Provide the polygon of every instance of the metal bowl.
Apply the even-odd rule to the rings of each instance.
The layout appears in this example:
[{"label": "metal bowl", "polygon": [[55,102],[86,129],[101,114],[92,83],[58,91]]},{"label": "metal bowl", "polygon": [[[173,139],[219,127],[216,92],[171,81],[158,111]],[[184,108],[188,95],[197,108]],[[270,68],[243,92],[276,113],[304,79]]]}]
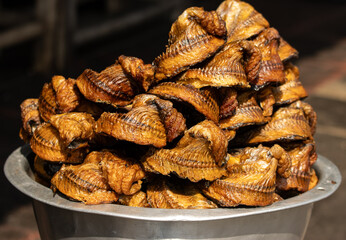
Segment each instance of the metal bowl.
[{"label": "metal bowl", "polygon": [[27,158],[31,148],[27,145],[17,149],[8,157],[4,169],[7,179],[20,191],[33,199],[33,205],[40,233],[42,240],[62,239],[69,240],[85,239],[89,240],[100,239],[104,240],[117,239],[221,239],[243,240],[254,239],[278,239],[282,240],[291,239],[303,239],[310,219],[313,203],[321,200],[331,195],[339,186],[341,182],[341,174],[337,167],[330,161],[323,156],[319,156],[314,166],[319,178],[317,186],[309,191],[265,207],[244,207],[198,210],[136,208],[114,204],[90,205],[85,205],[81,203],[70,201],[58,195],[54,195],[50,189],[34,181]]}]

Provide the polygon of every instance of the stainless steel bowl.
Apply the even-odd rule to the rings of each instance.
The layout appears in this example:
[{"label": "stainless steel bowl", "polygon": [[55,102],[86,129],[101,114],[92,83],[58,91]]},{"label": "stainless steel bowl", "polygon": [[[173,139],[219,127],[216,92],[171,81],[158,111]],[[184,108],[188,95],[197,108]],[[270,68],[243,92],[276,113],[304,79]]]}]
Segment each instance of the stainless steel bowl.
[{"label": "stainless steel bowl", "polygon": [[34,181],[27,157],[31,150],[27,145],[17,149],[8,157],[4,168],[7,179],[20,191],[33,199],[33,205],[40,233],[42,240],[62,239],[69,240],[83,239],[88,240],[100,239],[104,240],[117,239],[228,239],[236,240],[261,239],[269,240],[274,239],[286,240],[291,239],[303,239],[310,219],[313,203],[321,200],[331,195],[339,186],[341,182],[341,174],[337,167],[325,157],[319,156],[314,166],[319,178],[319,182],[315,188],[307,192],[265,207],[243,208],[231,208],[200,210],[183,210],[136,208],[114,204],[86,205],[68,200],[52,193],[50,189]]}]

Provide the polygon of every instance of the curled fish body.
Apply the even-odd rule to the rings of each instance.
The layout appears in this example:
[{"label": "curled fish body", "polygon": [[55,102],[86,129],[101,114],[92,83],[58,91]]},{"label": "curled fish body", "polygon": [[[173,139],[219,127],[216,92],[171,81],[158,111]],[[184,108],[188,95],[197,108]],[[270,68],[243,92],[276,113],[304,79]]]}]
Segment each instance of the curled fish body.
[{"label": "curled fish body", "polygon": [[186,9],[172,26],[169,35],[169,39],[167,48],[165,52],[155,59],[154,64],[156,66],[155,77],[157,82],[163,79],[172,77],[187,69],[191,66],[204,60],[213,54],[223,45],[225,41],[222,37],[226,34],[226,29],[223,22],[216,13],[215,11],[208,12],[203,10],[203,8],[194,7]]},{"label": "curled fish body", "polygon": [[263,30],[269,27],[268,21],[249,4],[242,1],[232,0],[226,0],[220,4],[216,11],[221,17],[225,21],[227,30],[227,42],[232,42],[234,41],[247,39],[257,34]]},{"label": "curled fish body", "polygon": [[207,90],[202,91],[191,86],[170,82],[165,82],[156,86],[148,92],[157,95],[163,98],[172,99],[174,100],[186,102],[192,105],[196,110],[215,122],[218,122],[219,118],[219,107],[216,100],[213,97]]},{"label": "curled fish body", "polygon": [[76,166],[70,165],[63,165],[61,169],[54,175],[51,181],[53,190],[58,190],[62,193],[71,198],[82,202],[86,204],[94,204],[109,203],[116,202],[118,198],[117,194],[111,190],[108,184],[102,174],[100,170],[98,165],[94,163],[84,163]]},{"label": "curled fish body", "polygon": [[116,107],[125,106],[130,103],[135,94],[136,91],[132,84],[130,79],[126,76],[122,68],[119,64],[115,64],[103,70],[102,72],[98,73],[90,69],[86,69],[77,79],[77,85],[80,91],[84,96],[86,98],[91,101],[110,104]]},{"label": "curled fish body", "polygon": [[240,43],[236,42],[237,43],[230,43],[223,47],[221,51],[216,54],[206,65],[200,68],[192,68],[188,70],[179,78],[179,82],[181,82],[185,84],[189,84],[197,88],[201,88],[206,86],[223,87],[229,87],[234,86],[246,88],[250,87],[249,83],[247,82],[247,78],[244,67],[242,63],[243,57],[243,49]]},{"label": "curled fish body", "polygon": [[258,105],[254,97],[251,92],[245,92],[237,96],[238,107],[237,105],[234,115],[220,120],[220,127],[223,129],[227,129],[232,130],[240,128],[245,126],[259,124],[263,124],[267,121],[264,116],[262,109]]},{"label": "curled fish body", "polygon": [[78,163],[82,162],[88,150],[86,147],[77,149],[71,151],[65,148],[59,135],[58,130],[48,123],[43,123],[35,132],[33,136],[30,141],[30,145],[33,152],[39,156],[39,157],[48,161],[56,162],[71,163]]},{"label": "curled fish body", "polygon": [[203,193],[218,202],[221,206],[228,207],[232,207],[240,205],[255,206],[266,206],[278,200],[278,197],[275,192],[275,187],[277,163],[277,159],[271,156],[267,148],[260,146],[257,148],[246,148],[236,155],[230,157],[231,161],[227,163],[228,176],[222,179],[218,179],[211,183],[202,185]]},{"label": "curled fish body", "polygon": [[29,135],[27,136],[32,136],[35,131],[39,125],[41,125],[42,122],[38,108],[39,104],[39,100],[37,99],[27,99],[22,102],[20,106],[21,112],[22,127],[24,131]]}]

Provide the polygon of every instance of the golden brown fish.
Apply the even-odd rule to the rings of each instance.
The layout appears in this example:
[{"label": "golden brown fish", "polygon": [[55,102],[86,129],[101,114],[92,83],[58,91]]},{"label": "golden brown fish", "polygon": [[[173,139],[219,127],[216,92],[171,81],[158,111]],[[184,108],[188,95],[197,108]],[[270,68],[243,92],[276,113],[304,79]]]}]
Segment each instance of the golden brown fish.
[{"label": "golden brown fish", "polygon": [[217,205],[203,196],[196,186],[190,182],[174,179],[175,180],[164,178],[159,178],[148,185],[147,194],[148,201],[151,207],[155,208],[176,209],[208,209],[217,208]]},{"label": "golden brown fish", "polygon": [[287,61],[293,58],[294,58],[298,57],[298,51],[294,48],[287,42],[281,37],[280,36],[278,51],[279,56],[282,61]]},{"label": "golden brown fish", "polygon": [[130,141],[143,145],[152,145],[156,147],[162,147],[166,145],[167,141],[171,141],[185,130],[185,119],[181,114],[172,107],[172,104],[153,95],[145,94],[136,96],[131,111],[127,113],[103,113],[96,123],[95,128],[96,133],[104,133],[112,136],[118,139]]},{"label": "golden brown fish", "polygon": [[120,204],[133,207],[150,207],[149,202],[148,204],[147,196],[146,192],[140,191],[132,195],[120,195],[118,200]]},{"label": "golden brown fish", "polygon": [[278,194],[287,197],[313,188],[318,183],[318,177],[312,166],[318,158],[313,137],[316,127],[316,114],[310,104],[300,101],[308,95],[299,80],[299,69],[290,62],[299,53],[282,38],[277,30],[269,26],[268,21],[249,4],[238,0],[224,0],[216,11],[206,11],[200,7],[192,7],[185,10],[170,28],[168,43],[163,53],[150,64],[145,64],[141,58],[122,55],[118,57],[115,63],[100,72],[86,69],[76,80],[57,75],[44,85],[38,99],[28,99],[21,104],[22,125],[19,133],[21,138],[29,143],[36,156],[33,164],[36,180],[69,197],[87,204],[116,203],[128,206],[164,208],[210,208],[239,206],[265,206],[282,199]]},{"label": "golden brown fish", "polygon": [[249,4],[245,2],[236,0],[226,0],[220,4],[216,11],[221,17],[225,21],[227,30],[227,42],[232,42],[234,41],[247,39],[259,33],[265,29],[269,27],[268,21]]},{"label": "golden brown fish", "polygon": [[88,146],[88,142],[93,138],[94,132],[93,128],[95,123],[95,121],[91,114],[85,113],[72,112],[70,113],[58,114],[51,117],[50,123],[58,130],[60,138],[64,146],[71,149],[74,149]]},{"label": "golden brown fish", "polygon": [[79,104],[80,98],[80,92],[79,92],[76,84],[76,80],[71,78],[66,79],[62,76],[58,75],[52,77],[52,86],[56,94],[56,101],[58,105],[58,107],[61,113],[65,113],[73,111]]},{"label": "golden brown fish", "polygon": [[155,151],[150,155],[144,158],[143,165],[146,171],[158,173],[165,175],[175,172],[180,178],[188,178],[191,182],[196,182],[204,179],[212,181],[225,175],[226,173],[225,169],[217,165],[211,152],[208,148],[208,142],[204,139],[192,139],[188,145],[179,145],[172,149],[159,149]]},{"label": "golden brown fish", "polygon": [[255,206],[264,206],[269,205],[281,198],[275,193],[276,173],[278,161],[270,153],[269,149],[260,145],[256,148],[250,148],[248,147],[232,155],[227,163],[228,176],[222,179],[218,179],[211,183],[206,182],[202,185],[203,193],[208,197],[216,201],[220,205],[226,207],[232,207],[240,205]]},{"label": "golden brown fish", "polygon": [[[255,45],[253,41],[242,41],[242,46],[244,49],[245,56],[244,59],[244,64],[245,70],[247,77],[247,81],[253,85],[257,82],[261,68],[263,67],[262,64],[262,58],[263,58],[261,50],[258,46]],[[262,86],[257,86],[256,88],[256,85],[252,87],[256,89],[261,87]]]},{"label": "golden brown fish", "polygon": [[159,99],[161,98],[156,97],[155,99],[155,103],[157,107],[166,130],[166,134],[167,142],[169,142],[173,141],[173,140],[184,132],[186,128],[186,121],[183,115],[173,107],[173,103],[167,100]]},{"label": "golden brown fish", "polygon": [[27,134],[27,135],[31,137],[39,125],[41,125],[42,121],[40,117],[40,114],[38,109],[39,103],[38,99],[30,98],[23,101],[20,106],[21,112],[22,128]]},{"label": "golden brown fish", "polygon": [[185,10],[172,25],[169,35],[168,45],[166,51],[156,58],[153,65],[157,66],[155,74],[156,82],[166,78],[170,78],[189,68],[189,67],[206,59],[216,52],[225,42],[223,38],[226,34],[226,30],[224,22],[215,11],[204,11],[203,8],[197,7],[192,7]]},{"label": "golden brown fish", "polygon": [[[310,143],[306,144],[302,144],[287,151],[291,159],[291,174],[287,178],[278,176],[277,181],[277,186],[278,190],[285,190],[283,191],[292,190],[297,190],[301,192],[304,192],[309,190],[310,181],[313,175],[311,167],[311,162],[310,158],[313,158],[315,153],[314,149],[314,145]],[[314,178],[313,181],[317,181]]]},{"label": "golden brown fish", "polygon": [[201,88],[206,86],[221,87],[230,87],[235,86],[245,88],[251,87],[247,81],[247,78],[243,64],[243,54],[244,50],[242,44],[239,42],[233,42],[235,43],[230,43],[223,47],[221,51],[216,54],[208,63],[203,66],[199,68],[192,68],[188,70],[180,77],[178,81],[185,84],[189,84],[197,88]]},{"label": "golden brown fish", "polygon": [[216,100],[213,96],[210,91],[206,90],[200,90],[188,85],[181,84],[172,82],[165,82],[156,86],[148,92],[157,95],[163,98],[169,99],[186,102],[192,105],[197,111],[201,113],[209,119],[217,123],[219,118],[219,107]]},{"label": "golden brown fish", "polygon": [[173,107],[173,103],[168,100],[164,100],[154,95],[150,94],[142,94],[136,96],[132,105],[133,109],[138,107],[151,105],[156,107],[162,122],[166,130],[166,134],[167,142],[170,142],[177,137],[183,133],[186,128],[186,123],[184,116],[178,111]]},{"label": "golden brown fish", "polygon": [[314,135],[316,130],[317,120],[317,115],[312,106],[309,104],[305,102],[301,101],[297,101],[289,105],[291,107],[302,109],[307,120],[308,120],[311,131],[311,135]]},{"label": "golden brown fish", "polygon": [[52,83],[45,83],[40,94],[38,104],[39,104],[38,108],[42,119],[47,122],[49,121],[51,116],[57,114],[61,113],[61,112],[58,105],[56,97],[56,94],[53,88]]},{"label": "golden brown fish", "polygon": [[269,150],[273,157],[277,159],[278,161],[277,173],[281,176],[285,178],[289,177],[291,173],[291,160],[290,155],[286,152],[284,148],[277,144],[276,144],[269,149],[271,150]]},{"label": "golden brown fish", "polygon": [[249,125],[262,124],[266,123],[267,121],[263,115],[263,111],[258,105],[254,96],[254,92],[243,92],[237,96],[238,105],[236,108],[234,115],[220,120],[220,127],[223,129],[228,129],[232,130]]},{"label": "golden brown fish", "polygon": [[[215,124],[210,121],[205,121],[188,130],[183,137],[178,143],[177,146],[171,149],[162,149],[152,150],[151,153],[144,157],[143,161],[143,165],[146,171],[158,173],[165,175],[175,172],[180,178],[187,178],[191,181],[196,182],[204,179],[212,181],[225,175],[226,171],[223,167],[219,167],[218,164],[222,164],[225,160],[228,141],[222,132]],[[217,140],[217,135],[221,137]]]},{"label": "golden brown fish", "polygon": [[95,127],[95,133],[104,133],[108,135],[112,136],[117,139],[124,140],[136,143],[142,145],[152,145],[156,147],[162,147],[166,145],[166,135],[164,125],[161,121],[159,114],[155,106],[150,105],[135,108],[126,114],[122,113],[112,113],[104,112],[101,116],[96,122]]},{"label": "golden brown fish", "polygon": [[275,98],[271,85],[260,90],[257,95],[257,99],[259,102],[259,104],[263,111],[263,116],[268,117],[272,116],[273,112],[273,107],[275,104]]},{"label": "golden brown fish", "polygon": [[144,64],[143,60],[135,57],[131,57],[123,55],[119,56],[118,60],[123,69],[123,70],[126,74],[130,76],[141,85],[144,90],[147,91],[152,83],[154,79],[155,66],[151,64]]},{"label": "golden brown fish", "polygon": [[48,161],[56,162],[69,163],[81,163],[88,151],[88,148],[84,147],[85,148],[79,148],[74,150],[70,150],[64,147],[61,138],[60,138],[58,130],[49,123],[43,123],[34,133],[34,134],[30,141],[30,145],[33,152],[39,156],[39,157]]},{"label": "golden brown fish", "polygon": [[84,96],[86,98],[91,101],[96,102],[111,104],[115,107],[124,106],[130,103],[136,93],[136,89],[131,82],[130,78],[126,76],[120,64],[115,64],[111,66],[98,73],[90,69],[86,69],[77,79],[77,85],[80,91]]},{"label": "golden brown fish", "polygon": [[145,172],[144,172],[139,164],[134,162],[133,160],[127,159],[120,157],[114,153],[105,151],[101,152],[92,152],[95,154],[101,155],[102,160],[100,164],[103,174],[111,188],[117,193],[127,195],[132,195],[139,191],[140,191],[142,184],[142,180],[145,176]]},{"label": "golden brown fish", "polygon": [[308,95],[306,91],[299,80],[299,68],[290,63],[286,63],[285,66],[284,75],[285,73],[285,82],[281,85],[272,88],[276,103],[276,105],[279,105],[291,103],[299,99],[305,98]]},{"label": "golden brown fish", "polygon": [[251,144],[268,142],[287,141],[291,141],[312,139],[311,130],[308,122],[304,115],[304,112],[300,109],[289,107],[282,107],[275,112],[272,117],[270,121],[265,125],[261,126],[254,130],[250,132],[250,136],[246,142]]},{"label": "golden brown fish", "polygon": [[258,71],[257,78],[251,81],[251,83],[255,89],[259,89],[271,83],[283,83],[285,80],[284,71],[283,73],[284,68],[283,64],[278,54],[278,50],[279,42],[280,37],[276,29],[272,28],[268,28],[259,34],[253,41],[254,45],[259,48],[261,53],[262,57]]},{"label": "golden brown fish", "polygon": [[219,110],[220,113],[219,114],[220,119],[222,119],[233,116],[235,113],[236,109],[238,105],[237,96],[237,92],[235,89],[231,88],[225,88],[221,89],[223,90],[221,94],[223,95],[223,100],[222,98]]},{"label": "golden brown fish", "polygon": [[55,174],[51,181],[53,191],[59,191],[70,198],[83,202],[85,204],[91,204],[112,203],[117,201],[118,197],[116,193],[112,191],[106,180],[103,176],[98,164],[94,162],[89,162],[78,165],[63,165],[59,171]]},{"label": "golden brown fish", "polygon": [[226,161],[226,156],[228,144],[227,138],[224,134],[220,127],[219,127],[213,122],[209,120],[205,120],[187,130],[184,135],[179,142],[179,145],[188,145],[190,141],[194,138],[201,138],[207,140],[209,144],[209,148],[217,164],[220,166]]}]

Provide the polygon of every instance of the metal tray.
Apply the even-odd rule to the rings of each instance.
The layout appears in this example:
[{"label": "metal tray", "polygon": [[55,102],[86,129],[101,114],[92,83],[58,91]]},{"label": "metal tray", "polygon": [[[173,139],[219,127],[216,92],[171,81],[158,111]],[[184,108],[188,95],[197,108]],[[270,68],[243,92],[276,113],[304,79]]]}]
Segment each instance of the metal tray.
[{"label": "metal tray", "polygon": [[54,195],[50,189],[34,181],[27,157],[31,150],[30,146],[26,145],[15,150],[6,161],[4,169],[6,177],[18,190],[32,198],[37,222],[42,240],[63,239],[70,240],[85,239],[89,240],[100,239],[212,239],[232,239],[236,240],[257,239],[303,239],[310,219],[313,203],[326,198],[336,191],[341,182],[341,174],[337,167],[330,161],[324,157],[319,155],[314,167],[319,178],[317,186],[310,191],[265,207],[244,207],[196,210],[136,208],[114,204],[86,205],[68,200],[58,195]]}]

